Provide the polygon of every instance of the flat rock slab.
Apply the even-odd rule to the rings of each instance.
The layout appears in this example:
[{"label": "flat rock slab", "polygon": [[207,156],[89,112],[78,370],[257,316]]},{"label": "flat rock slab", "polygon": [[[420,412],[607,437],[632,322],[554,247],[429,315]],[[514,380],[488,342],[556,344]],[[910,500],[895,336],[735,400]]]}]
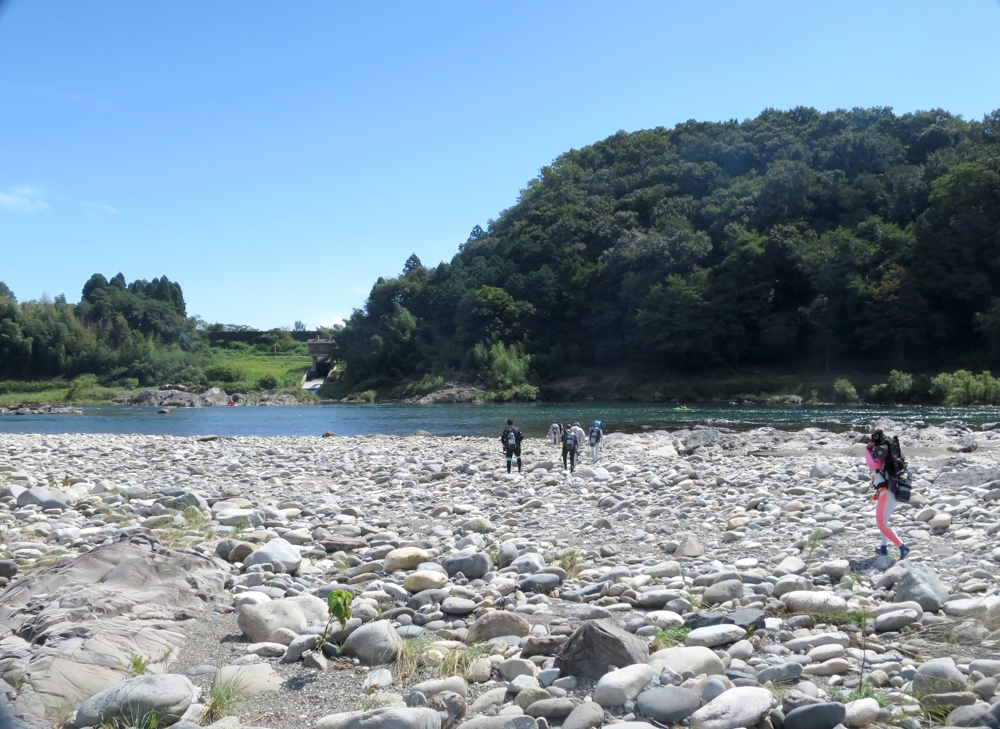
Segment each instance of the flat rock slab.
[{"label": "flat rock slab", "polygon": [[219,669],[214,678],[213,685],[220,686],[227,683],[232,684],[235,695],[244,696],[269,691],[277,691],[283,686],[283,681],[270,665],[265,663],[258,663],[239,666],[226,666]]}]

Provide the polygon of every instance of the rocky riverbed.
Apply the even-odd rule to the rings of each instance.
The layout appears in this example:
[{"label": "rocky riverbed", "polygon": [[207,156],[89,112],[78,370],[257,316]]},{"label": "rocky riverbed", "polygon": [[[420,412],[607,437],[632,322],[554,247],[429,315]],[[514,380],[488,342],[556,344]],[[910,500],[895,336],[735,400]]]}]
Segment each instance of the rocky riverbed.
[{"label": "rocky riverbed", "polygon": [[[589,729],[614,723],[629,729],[682,725],[697,729],[1000,726],[1000,448],[1000,433],[952,424],[880,423],[900,437],[914,473],[914,499],[898,509],[892,523],[914,551],[906,561],[874,560],[877,537],[858,432],[695,429],[610,436],[599,466],[564,472],[554,446],[526,439],[523,474],[507,474],[494,438],[413,436],[200,438],[94,435],[0,435],[0,727],[178,726],[356,729]],[[330,622],[326,596],[353,594],[350,620]]]}]

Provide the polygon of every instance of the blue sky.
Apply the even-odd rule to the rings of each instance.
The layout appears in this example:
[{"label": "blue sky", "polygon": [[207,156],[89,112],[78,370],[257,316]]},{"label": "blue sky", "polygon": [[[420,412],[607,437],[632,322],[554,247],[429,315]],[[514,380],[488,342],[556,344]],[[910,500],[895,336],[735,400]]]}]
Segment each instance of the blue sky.
[{"label": "blue sky", "polygon": [[879,2],[392,2],[129,1],[9,0],[0,11],[0,276],[22,300],[63,293],[74,302],[91,273],[149,279],[164,274],[182,284],[190,313],[212,320],[261,327],[329,323],[362,305],[376,277],[396,275],[412,251],[428,266],[451,258],[475,224],[484,224],[514,202],[520,189],[557,155],[616,133],[682,122],[753,117],[765,108],[891,106],[898,112],[940,107],[974,120],[1000,106],[1000,79],[995,52],[1000,32],[1000,5],[994,0]]}]

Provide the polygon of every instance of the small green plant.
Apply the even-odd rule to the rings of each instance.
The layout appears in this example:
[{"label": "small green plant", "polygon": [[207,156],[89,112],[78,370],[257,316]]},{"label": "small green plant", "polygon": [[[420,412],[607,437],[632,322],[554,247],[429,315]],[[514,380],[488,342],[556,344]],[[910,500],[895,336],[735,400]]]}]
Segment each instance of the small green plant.
[{"label": "small green plant", "polygon": [[819,530],[815,530],[806,541],[803,550],[805,553],[806,560],[810,559],[813,553],[822,540],[823,536]]},{"label": "small green plant", "polygon": [[246,681],[238,672],[224,681],[214,681],[204,703],[204,708],[202,720],[206,724],[214,722],[228,714],[238,702],[244,700],[243,692],[246,687]]},{"label": "small green plant", "polygon": [[129,654],[128,662],[125,668],[127,672],[134,676],[139,676],[143,675],[147,672],[149,664],[149,659],[135,652]]},{"label": "small green plant", "polygon": [[235,524],[233,533],[234,537],[240,537],[250,528],[250,524],[249,520],[244,517],[240,517]]},{"label": "small green plant", "polygon": [[[333,633],[334,621],[339,622],[341,630],[345,629],[347,621],[351,618],[352,614],[351,605],[354,598],[353,594],[345,590],[332,590],[327,597],[327,604],[329,616],[327,626],[318,645],[323,645]],[[379,608],[379,614],[381,617],[381,609]]]},{"label": "small green plant", "polygon": [[857,572],[852,572],[854,573],[849,574],[846,579],[847,583],[853,586],[856,585],[860,585],[864,583],[866,579],[862,574]]},{"label": "small green plant", "polygon": [[94,388],[98,385],[98,379],[96,375],[92,374],[85,374],[77,377],[72,380],[65,396],[65,400],[72,400],[78,396],[83,391]]},{"label": "small green plant", "polygon": [[481,534],[486,534],[490,532],[491,528],[491,524],[486,520],[481,518],[474,521],[474,527],[477,532]]},{"label": "small green plant", "polygon": [[692,630],[681,626],[672,626],[659,631],[654,635],[654,639],[650,646],[650,650],[655,651],[678,645],[683,645],[687,636]]},{"label": "small green plant", "polygon": [[499,568],[499,549],[495,546],[491,546],[486,549],[486,554],[490,557],[492,565],[497,568]]}]

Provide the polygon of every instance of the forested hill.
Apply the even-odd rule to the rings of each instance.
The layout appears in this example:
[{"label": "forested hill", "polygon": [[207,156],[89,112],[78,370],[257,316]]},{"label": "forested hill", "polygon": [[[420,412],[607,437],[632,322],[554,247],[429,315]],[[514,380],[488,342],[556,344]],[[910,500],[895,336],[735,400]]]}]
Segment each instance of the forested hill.
[{"label": "forested hill", "polygon": [[649,372],[736,371],[752,366],[851,367],[879,371],[997,364],[1000,350],[1000,111],[974,123],[940,110],[896,116],[888,107],[829,112],[800,107],[789,111],[769,110],[747,122],[697,122],[615,135],[593,145],[561,155],[521,192],[518,201],[483,230],[477,227],[450,263],[427,269],[413,255],[399,277],[377,280],[363,310],[356,310],[338,337],[346,363],[346,385],[359,387],[431,373],[482,372],[499,356],[508,368],[526,365],[511,346],[530,355],[530,377],[546,380],[582,366],[642,368]]}]

